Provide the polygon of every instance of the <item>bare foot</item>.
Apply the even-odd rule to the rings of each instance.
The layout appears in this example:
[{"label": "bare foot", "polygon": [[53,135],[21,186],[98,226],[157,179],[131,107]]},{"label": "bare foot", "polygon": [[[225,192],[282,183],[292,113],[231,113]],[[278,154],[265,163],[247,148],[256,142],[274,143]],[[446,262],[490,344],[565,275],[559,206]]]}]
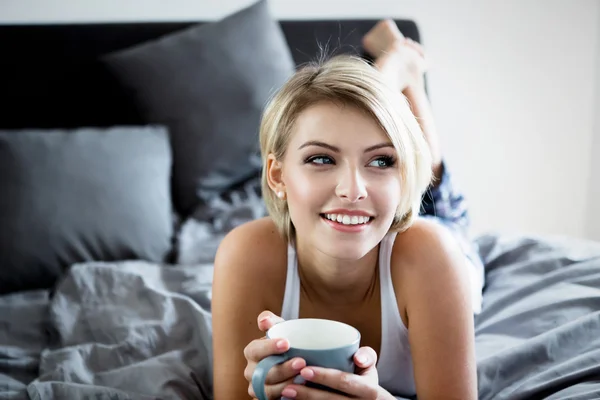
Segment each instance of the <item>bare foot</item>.
[{"label": "bare foot", "polygon": [[410,39],[404,37],[393,20],[389,19],[385,19],[378,22],[363,38],[363,46],[365,50],[375,58],[374,64],[390,81],[392,85],[402,91],[409,87],[422,88],[423,84],[423,75],[427,68],[422,47],[417,43]]},{"label": "bare foot", "polygon": [[423,50],[419,44],[409,39],[404,39],[400,42],[395,42],[393,46],[388,50],[383,52],[374,62],[374,66],[382,72],[388,79],[392,85],[402,91],[408,88],[422,89],[424,85],[424,74],[427,68],[427,64],[423,54]]},{"label": "bare foot", "polygon": [[389,19],[385,19],[378,22],[362,39],[364,49],[372,56],[376,59],[380,57],[382,53],[390,51],[396,42],[402,41],[404,37],[393,20]]}]

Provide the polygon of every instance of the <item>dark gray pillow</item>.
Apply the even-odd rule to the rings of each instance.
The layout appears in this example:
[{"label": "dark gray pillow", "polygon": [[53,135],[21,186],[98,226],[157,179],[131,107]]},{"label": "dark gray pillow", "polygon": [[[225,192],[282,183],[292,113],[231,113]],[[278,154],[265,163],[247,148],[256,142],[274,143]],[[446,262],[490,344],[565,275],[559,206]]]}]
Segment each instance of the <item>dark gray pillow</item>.
[{"label": "dark gray pillow", "polygon": [[165,261],[171,247],[172,233],[172,209],[169,190],[171,152],[166,128],[157,126],[142,127],[118,127],[103,129],[82,128],[75,130],[30,130],[0,131],[0,294],[24,290],[51,287],[66,268],[76,262],[140,259],[156,262]]},{"label": "dark gray pillow", "polygon": [[200,200],[219,193],[257,173],[260,168],[258,130],[262,111],[269,97],[294,72],[295,66],[279,23],[272,18],[266,0],[262,0],[217,22],[198,25],[141,45],[105,56],[103,61],[133,99],[146,122],[164,124],[170,127],[174,165],[172,181],[173,200],[177,211],[184,216],[189,215]]}]

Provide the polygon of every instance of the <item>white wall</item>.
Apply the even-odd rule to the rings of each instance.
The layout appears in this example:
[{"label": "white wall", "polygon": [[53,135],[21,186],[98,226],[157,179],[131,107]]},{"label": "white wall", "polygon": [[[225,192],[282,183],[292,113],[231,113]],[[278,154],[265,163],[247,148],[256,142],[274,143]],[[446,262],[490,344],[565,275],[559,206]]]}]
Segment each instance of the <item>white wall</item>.
[{"label": "white wall", "polygon": [[[600,170],[600,161],[591,158],[600,154],[600,24],[600,2],[593,0],[509,0],[505,1],[389,0],[270,0],[274,16],[284,19],[370,18],[391,17],[415,19],[420,27],[426,49],[433,66],[429,74],[430,92],[448,161],[471,202],[475,232],[494,230],[559,234],[600,238],[600,177],[592,173]],[[140,20],[149,21],[217,19],[248,4],[253,0],[98,0],[94,2],[78,0],[1,0],[0,5],[0,23],[123,21]]]},{"label": "white wall", "polygon": [[[588,215],[586,221],[586,235],[592,239],[600,241],[600,34],[597,34],[596,51],[596,59],[595,68],[596,72],[595,91],[595,119],[593,129],[593,140],[591,150],[591,163],[589,185],[590,193],[588,197]],[[600,20],[600,6],[597,11],[598,20]]]}]

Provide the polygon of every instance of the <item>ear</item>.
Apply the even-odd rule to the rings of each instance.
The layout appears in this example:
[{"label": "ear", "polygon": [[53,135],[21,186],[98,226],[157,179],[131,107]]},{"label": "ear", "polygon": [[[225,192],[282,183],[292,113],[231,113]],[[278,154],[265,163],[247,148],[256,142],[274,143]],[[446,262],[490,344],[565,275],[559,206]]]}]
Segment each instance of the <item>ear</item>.
[{"label": "ear", "polygon": [[277,160],[272,153],[267,156],[267,181],[269,186],[275,193],[285,191],[285,185],[283,181],[282,170],[283,165],[282,165],[281,161]]}]

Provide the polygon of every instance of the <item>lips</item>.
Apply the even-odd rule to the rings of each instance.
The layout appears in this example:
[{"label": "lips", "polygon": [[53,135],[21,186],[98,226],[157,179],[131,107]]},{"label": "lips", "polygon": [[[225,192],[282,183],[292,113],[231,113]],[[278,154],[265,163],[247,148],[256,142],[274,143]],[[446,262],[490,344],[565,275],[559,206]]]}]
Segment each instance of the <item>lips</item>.
[{"label": "lips", "polygon": [[[324,223],[331,228],[336,231],[347,234],[356,234],[367,230],[374,218],[367,216],[359,216],[357,215],[351,216],[347,214],[331,214],[320,214],[321,218]],[[337,222],[339,217],[342,222]]]}]

